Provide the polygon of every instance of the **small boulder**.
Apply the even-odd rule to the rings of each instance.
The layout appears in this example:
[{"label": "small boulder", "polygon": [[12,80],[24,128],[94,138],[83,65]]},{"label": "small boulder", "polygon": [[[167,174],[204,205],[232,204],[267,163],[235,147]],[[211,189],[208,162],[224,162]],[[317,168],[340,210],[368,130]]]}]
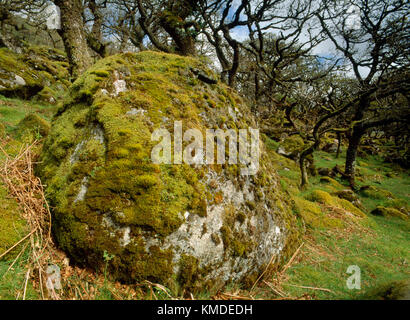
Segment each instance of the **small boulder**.
[{"label": "small boulder", "polygon": [[325,144],[325,146],[321,149],[324,151],[330,153],[336,153],[338,148],[338,141],[339,140],[335,139],[334,140],[330,142]]},{"label": "small boulder", "polygon": [[407,215],[396,209],[387,207],[379,206],[377,206],[373,211],[372,209],[371,214],[378,216],[389,217],[397,217],[401,219],[406,220],[408,219],[408,215]]},{"label": "small boulder", "polygon": [[345,190],[341,190],[334,192],[335,193],[333,194],[342,199],[348,200],[349,202],[353,202],[358,200],[358,198],[356,194],[351,190],[347,189],[343,189]]},{"label": "small boulder", "polygon": [[32,113],[23,118],[18,124],[17,127],[17,132],[21,134],[25,134],[28,132],[30,133],[38,136],[38,138],[45,137],[47,136],[50,130],[50,124],[44,119],[39,116],[39,115]]},{"label": "small boulder", "polygon": [[296,160],[300,155],[304,148],[304,142],[302,138],[298,135],[292,135],[292,136],[285,138],[281,144],[277,151],[277,153],[286,157]]},{"label": "small boulder", "polygon": [[363,196],[374,199],[393,199],[395,198],[393,194],[390,192],[386,190],[372,186],[366,185],[368,186],[363,186],[360,188],[360,192]]},{"label": "small boulder", "polygon": [[317,171],[319,175],[324,176],[329,176],[327,177],[333,176],[333,171],[329,168],[318,168]]}]

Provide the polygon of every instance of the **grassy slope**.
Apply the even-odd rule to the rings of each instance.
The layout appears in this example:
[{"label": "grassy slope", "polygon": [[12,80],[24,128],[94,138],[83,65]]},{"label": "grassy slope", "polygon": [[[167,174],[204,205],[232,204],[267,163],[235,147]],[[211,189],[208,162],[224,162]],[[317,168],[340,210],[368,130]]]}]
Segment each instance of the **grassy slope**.
[{"label": "grassy slope", "polygon": [[[352,226],[343,229],[325,228],[307,228],[304,244],[295,262],[285,273],[284,280],[281,284],[283,290],[288,296],[297,297],[308,294],[313,298],[324,299],[353,299],[358,298],[365,292],[373,288],[395,280],[408,280],[410,276],[409,264],[410,260],[410,222],[396,218],[376,217],[368,214],[372,210],[378,205],[388,206],[395,202],[409,205],[410,189],[410,174],[399,167],[385,163],[377,157],[370,156],[365,159],[358,158],[358,186],[369,185],[391,192],[397,199],[393,201],[382,197],[366,197],[358,192],[359,199],[369,217],[362,225]],[[313,189],[330,191],[331,187],[326,184],[320,183],[320,176],[310,178],[310,186],[308,191],[301,192],[296,188],[300,180],[300,175],[296,166],[292,161],[279,157],[280,161],[275,161],[277,169],[282,178],[282,182],[292,195],[303,196]],[[337,164],[344,167],[344,154],[337,160],[334,155],[324,152],[315,152],[315,162],[317,167],[333,168]],[[361,290],[349,290],[346,285],[346,281],[349,276],[346,272],[349,265],[358,265],[361,270]],[[348,189],[346,182],[336,179],[341,184],[336,190]],[[295,287],[296,286],[323,288],[329,290],[318,290]],[[269,141],[268,145],[273,149],[277,148],[277,143]]]},{"label": "grassy slope", "polygon": [[[410,230],[410,223],[396,218],[390,218],[369,216],[365,223],[358,225],[353,224],[343,228],[308,227],[303,245],[293,264],[289,267],[276,285],[282,290],[287,297],[300,297],[304,295],[310,298],[325,299],[352,299],[357,298],[370,289],[390,281],[408,279],[410,274],[409,264]],[[73,273],[65,276],[64,291],[73,292],[72,298],[86,298],[85,291],[94,299],[151,299],[154,292],[159,299],[168,297],[162,291],[154,288],[138,286],[134,288],[121,286],[117,283],[106,281],[104,275],[90,275],[68,269]],[[410,179],[408,173],[397,167],[386,164],[376,157],[370,157],[358,160],[358,184],[375,186],[391,192],[404,203],[409,203],[410,189]],[[0,96],[0,123],[5,125],[7,133],[13,134],[16,125],[27,114],[33,112],[40,114],[44,119],[50,120],[56,107],[32,103],[15,99],[7,99]],[[17,295],[21,297],[24,286],[26,260],[29,255],[27,249],[21,254],[11,269],[7,272],[15,257],[9,257],[0,260],[0,299],[15,299]],[[336,190],[321,182],[319,176],[310,178],[311,185],[308,191],[300,192],[298,186],[300,177],[296,164],[292,161],[272,152],[272,159],[281,177],[281,184],[292,196],[305,197],[311,190],[318,189],[330,192]],[[346,272],[348,265],[357,265],[361,268],[362,276],[361,290],[349,290],[346,286],[346,279],[350,276]],[[343,155],[337,160],[333,155],[322,152],[316,152],[315,159],[317,167],[326,167],[331,168],[336,164],[343,166],[344,159]],[[359,194],[359,198],[368,213],[378,205],[388,205],[392,202],[384,198],[370,198]],[[251,296],[268,299],[278,297],[269,287],[261,284]],[[39,298],[38,293],[29,281],[26,296],[27,300]],[[267,143],[269,149],[276,150],[278,144],[270,139]],[[295,285],[322,288],[327,290],[317,290],[295,287]],[[338,180],[341,185],[335,188],[339,190],[346,188],[345,182]],[[74,287],[86,287],[82,294]],[[199,298],[210,298],[205,291]],[[238,292],[234,286],[225,290]],[[246,296],[252,294],[246,291],[240,291]],[[0,154],[0,164],[2,159]]]}]

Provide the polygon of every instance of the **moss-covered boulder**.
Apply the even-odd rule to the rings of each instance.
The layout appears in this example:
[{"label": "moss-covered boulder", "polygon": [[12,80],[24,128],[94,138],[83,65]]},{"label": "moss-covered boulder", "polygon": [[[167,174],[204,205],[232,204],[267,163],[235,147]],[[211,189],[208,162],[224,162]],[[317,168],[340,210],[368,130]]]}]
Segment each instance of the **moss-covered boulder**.
[{"label": "moss-covered boulder", "polygon": [[373,186],[362,186],[360,189],[360,193],[364,196],[369,198],[376,199],[386,200],[395,198],[393,194],[390,192],[386,190]]},{"label": "moss-covered boulder", "polygon": [[280,145],[280,146],[277,151],[279,154],[288,157],[292,159],[297,159],[302,151],[303,151],[305,145],[303,139],[298,135],[292,135],[292,136],[285,138]]},{"label": "moss-covered boulder", "polygon": [[[294,214],[284,195],[274,169],[266,154],[264,144],[260,142],[259,170],[256,175],[241,175],[241,165],[231,164],[195,165],[181,164],[153,164],[150,153],[158,141],[151,141],[151,132],[160,128],[168,130],[173,137],[174,121],[182,121],[183,129],[196,128],[204,134],[206,129],[217,128],[239,130],[257,126],[246,105],[239,96],[222,83],[212,84],[199,80],[217,78],[199,62],[192,58],[153,52],[143,52],[138,54],[130,53],[112,56],[99,61],[72,84],[64,104],[54,117],[51,130],[46,140],[37,170],[47,188],[46,193],[53,211],[54,234],[59,244],[75,261],[99,269],[108,264],[108,270],[117,279],[131,283],[147,279],[165,284],[171,288],[182,288],[193,291],[218,288],[230,281],[240,281],[251,285],[275,255],[277,263],[290,256],[299,238]],[[114,256],[110,261],[104,261],[104,252]]]},{"label": "moss-covered boulder", "polygon": [[336,208],[341,210],[347,215],[353,218],[357,217],[362,218],[366,217],[365,213],[364,213],[357,207],[347,200],[337,197],[333,196],[327,192],[322,190],[314,190],[304,197],[310,201],[317,202],[321,204],[328,209]]},{"label": "moss-covered boulder", "polygon": [[6,48],[0,48],[0,94],[9,97],[17,97],[25,99],[34,97],[37,100],[55,104],[71,84],[68,80],[69,76],[68,69],[68,63],[64,53],[58,50],[42,47],[28,47],[18,54]]},{"label": "moss-covered boulder", "polygon": [[49,122],[44,119],[37,114],[31,113],[26,116],[18,123],[17,128],[16,128],[19,135],[31,134],[32,135],[38,139],[42,137],[46,137],[48,134],[50,129],[50,125]]},{"label": "moss-covered boulder", "polygon": [[378,216],[391,217],[396,217],[406,220],[408,219],[408,215],[394,208],[379,206],[378,206],[373,210],[372,209],[371,214]]}]

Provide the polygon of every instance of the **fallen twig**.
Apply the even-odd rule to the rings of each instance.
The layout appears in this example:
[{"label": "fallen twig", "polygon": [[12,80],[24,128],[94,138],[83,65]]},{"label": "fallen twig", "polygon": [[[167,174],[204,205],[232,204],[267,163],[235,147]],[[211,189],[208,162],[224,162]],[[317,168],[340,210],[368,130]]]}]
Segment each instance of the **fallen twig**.
[{"label": "fallen twig", "polygon": [[305,289],[318,290],[327,292],[335,294],[334,293],[332,290],[324,288],[320,288],[316,287],[305,286],[295,285],[287,283],[286,285],[293,286],[291,287],[296,287]]}]

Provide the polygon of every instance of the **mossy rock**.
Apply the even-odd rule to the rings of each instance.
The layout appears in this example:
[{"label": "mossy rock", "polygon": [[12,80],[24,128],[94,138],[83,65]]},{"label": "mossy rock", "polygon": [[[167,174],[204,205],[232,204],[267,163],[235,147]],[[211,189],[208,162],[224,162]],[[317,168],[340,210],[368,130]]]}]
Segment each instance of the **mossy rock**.
[{"label": "mossy rock", "polygon": [[400,211],[394,208],[385,207],[381,206],[377,206],[374,210],[371,211],[371,214],[378,216],[391,217],[397,217],[401,219],[406,220],[408,219],[408,215],[403,213]]},{"label": "mossy rock", "polygon": [[297,211],[303,219],[306,224],[312,228],[341,228],[345,226],[344,222],[340,219],[328,216],[324,210],[323,212],[318,204],[298,197],[294,197],[295,205]]},{"label": "mossy rock", "polygon": [[396,199],[390,199],[388,200],[383,202],[383,206],[386,207],[388,207],[396,209],[405,214],[408,215],[410,214],[410,206],[406,200],[402,199],[394,198]]},{"label": "mossy rock", "polygon": [[313,190],[312,192],[305,196],[306,199],[311,201],[320,203],[326,207],[333,207],[341,209],[345,212],[349,214],[353,217],[355,216],[362,218],[366,217],[365,213],[364,213],[358,208],[348,201],[337,197],[334,197],[325,191],[319,190]]},{"label": "mossy rock", "polygon": [[58,95],[54,90],[46,86],[36,95],[35,100],[52,104],[56,104]]},{"label": "mossy rock", "polygon": [[53,211],[53,232],[60,247],[66,251],[75,262],[99,269],[105,267],[104,252],[114,256],[108,263],[108,270],[114,278],[128,283],[147,279],[161,283],[172,289],[190,291],[216,290],[231,280],[248,283],[263,271],[275,254],[280,262],[292,255],[300,238],[296,218],[286,197],[281,190],[279,180],[261,141],[259,169],[256,175],[241,175],[241,165],[229,164],[218,165],[154,164],[151,159],[151,151],[158,142],[151,140],[151,133],[158,128],[167,129],[173,136],[175,120],[182,121],[183,129],[195,128],[203,132],[209,128],[217,128],[221,119],[229,119],[224,128],[236,130],[257,126],[245,102],[228,87],[220,83],[216,85],[204,83],[192,72],[193,68],[212,78],[218,78],[197,59],[147,51],[136,54],[129,53],[111,56],[99,61],[74,82],[64,103],[56,113],[36,170],[46,187],[46,194]]},{"label": "mossy rock", "polygon": [[[338,198],[334,198],[336,202],[336,206],[339,208],[341,208],[353,215],[360,218],[365,218],[366,216],[366,214],[360,209],[364,209],[363,208],[360,203],[361,202],[355,202],[351,203],[350,201],[343,199]],[[357,207],[359,206],[360,208]]]},{"label": "mossy rock", "polygon": [[294,159],[298,158],[300,154],[303,150],[305,145],[303,139],[298,135],[293,135],[291,136],[286,138],[281,142],[279,147],[277,151],[280,154],[287,157]]},{"label": "mossy rock", "polygon": [[386,190],[372,186],[364,186],[360,188],[360,192],[363,196],[374,199],[384,199],[386,200],[395,198],[393,194],[390,192]]},{"label": "mossy rock", "polygon": [[308,200],[317,202],[321,203],[325,205],[335,206],[336,205],[336,201],[334,199],[328,192],[320,190],[314,190],[304,198],[306,198]]},{"label": "mossy rock", "polygon": [[339,183],[339,182],[332,178],[327,176],[324,176],[320,178],[320,183],[327,184],[336,189],[341,189],[345,187]]},{"label": "mossy rock", "polygon": [[333,193],[336,196],[342,199],[344,199],[350,202],[353,202],[358,200],[358,197],[352,190],[346,189],[342,190],[339,190]]},{"label": "mossy rock", "polygon": [[55,90],[62,92],[67,89],[67,86],[62,84],[69,79],[68,66],[66,59],[65,54],[53,49],[41,47],[29,47],[24,49],[24,52],[20,54],[14,52],[6,48],[0,48],[0,94],[9,97],[16,97],[25,99],[29,99],[39,94],[41,98],[47,96],[49,103],[51,98],[55,100],[60,95],[50,95]]},{"label": "mossy rock", "polygon": [[23,135],[29,133],[33,135],[38,136],[37,138],[46,137],[48,134],[50,130],[50,126],[49,122],[38,115],[33,113],[26,116],[18,123],[17,128],[17,132],[21,135]]}]

